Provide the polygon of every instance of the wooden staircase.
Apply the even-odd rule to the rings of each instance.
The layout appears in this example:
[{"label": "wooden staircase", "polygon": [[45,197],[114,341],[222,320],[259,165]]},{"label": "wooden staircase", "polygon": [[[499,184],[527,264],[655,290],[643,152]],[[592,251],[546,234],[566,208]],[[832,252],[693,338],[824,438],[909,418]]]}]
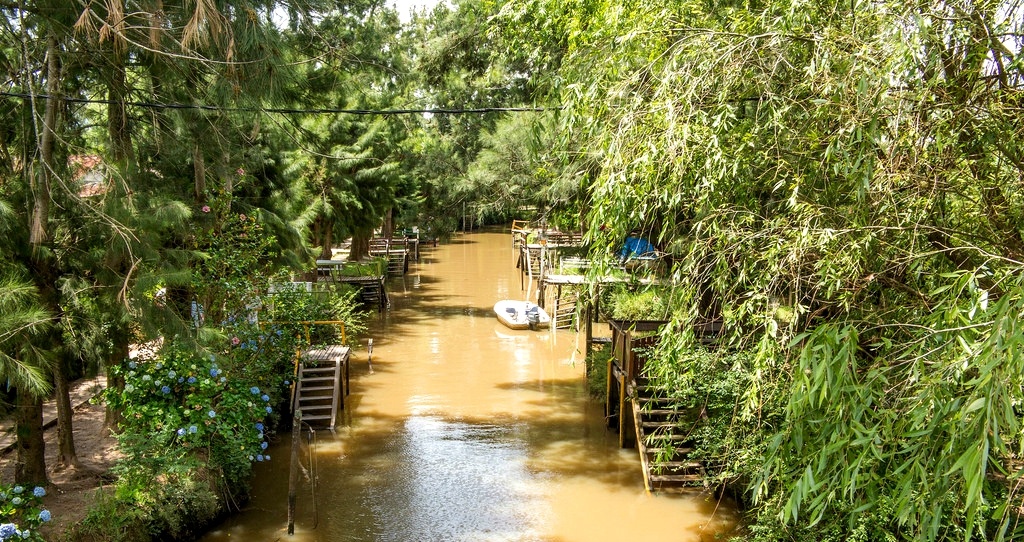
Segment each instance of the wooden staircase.
[{"label": "wooden staircase", "polygon": [[641,461],[647,491],[670,492],[701,485],[704,477],[704,467],[690,458],[692,450],[688,434],[699,416],[687,409],[679,408],[672,400],[667,398],[663,390],[649,385],[645,378],[637,378],[637,384],[629,387],[636,435],[636,444]]},{"label": "wooden staircase", "polygon": [[336,282],[348,284],[359,289],[358,299],[364,306],[371,307],[376,306],[379,312],[383,312],[390,304],[385,286],[385,276],[379,276],[345,277],[340,277]]},{"label": "wooden staircase", "polygon": [[663,389],[652,386],[645,375],[646,353],[657,344],[659,337],[650,333],[659,330],[666,322],[658,321],[623,322],[614,320],[609,323],[612,331],[611,344],[613,355],[608,363],[607,373],[606,416],[609,426],[618,430],[620,447],[634,447],[638,449],[646,490],[654,492],[676,492],[703,485],[705,468],[691,458],[692,448],[690,433],[701,419],[700,412],[678,406]]},{"label": "wooden staircase", "polygon": [[369,253],[371,256],[383,257],[387,259],[387,274],[390,276],[400,276],[404,274],[408,271],[409,250],[405,239],[387,239],[377,238],[370,240]]},{"label": "wooden staircase", "polygon": [[333,345],[322,348],[310,349],[304,352],[298,367],[293,407],[296,412],[301,412],[301,419],[310,425],[332,428],[336,425],[338,412],[345,408],[345,399],[349,392],[349,364],[350,348],[340,345]]},{"label": "wooden staircase", "polygon": [[574,289],[569,288],[562,290],[560,288],[555,299],[553,313],[551,316],[557,329],[570,329],[576,327],[576,308],[579,296],[578,292]]}]

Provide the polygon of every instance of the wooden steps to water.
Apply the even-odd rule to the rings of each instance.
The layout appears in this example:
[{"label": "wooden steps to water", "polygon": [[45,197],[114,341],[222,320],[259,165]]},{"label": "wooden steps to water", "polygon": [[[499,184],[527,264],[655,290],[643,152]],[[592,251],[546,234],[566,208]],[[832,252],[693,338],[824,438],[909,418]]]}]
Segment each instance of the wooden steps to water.
[{"label": "wooden steps to water", "polygon": [[638,378],[636,384],[629,387],[635,428],[636,444],[640,456],[645,485],[648,491],[671,492],[701,485],[704,479],[704,469],[702,464],[690,458],[692,451],[689,435],[700,415],[690,409],[681,408],[665,397],[663,390],[647,385],[643,378]]},{"label": "wooden steps to water", "polygon": [[368,307],[377,307],[379,312],[383,312],[388,307],[390,303],[385,286],[385,277],[382,275],[372,276],[349,277],[341,276],[336,278],[335,282],[341,284],[347,284],[356,287],[359,291],[358,298],[361,303]]},{"label": "wooden steps to water", "polygon": [[610,344],[613,354],[608,363],[608,385],[606,397],[606,415],[609,426],[618,430],[620,447],[637,447],[646,490],[653,492],[679,492],[703,485],[705,478],[705,467],[693,458],[693,440],[690,436],[702,419],[701,411],[680,405],[665,390],[653,385],[645,376],[646,354],[658,344],[658,334],[651,334],[659,329],[665,322],[651,321],[620,322],[611,321],[612,334]]},{"label": "wooden steps to water", "polygon": [[390,276],[400,276],[408,271],[409,263],[409,249],[405,239],[374,239],[370,240],[369,255],[384,257],[387,259],[387,274]]},{"label": "wooden steps to water", "polygon": [[554,324],[557,329],[573,329],[577,327],[577,304],[579,299],[579,295],[576,289],[569,288],[563,289],[558,287],[554,300],[554,305],[551,315]]},{"label": "wooden steps to water", "polygon": [[312,426],[332,428],[336,425],[338,413],[345,408],[345,397],[350,394],[349,383],[349,366],[350,348],[340,345],[331,345],[326,347],[305,350],[298,366],[293,407],[296,412],[301,412],[301,419]]}]

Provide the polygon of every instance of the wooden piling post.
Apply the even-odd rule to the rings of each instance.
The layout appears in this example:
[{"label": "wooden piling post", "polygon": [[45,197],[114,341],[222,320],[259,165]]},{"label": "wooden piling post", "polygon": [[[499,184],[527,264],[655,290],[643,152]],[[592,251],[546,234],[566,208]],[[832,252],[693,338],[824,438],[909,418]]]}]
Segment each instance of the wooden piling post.
[{"label": "wooden piling post", "polygon": [[288,496],[287,499],[287,534],[290,536],[294,534],[294,520],[299,469],[299,459],[301,428],[301,410],[296,409],[293,416],[292,443],[290,463]]}]

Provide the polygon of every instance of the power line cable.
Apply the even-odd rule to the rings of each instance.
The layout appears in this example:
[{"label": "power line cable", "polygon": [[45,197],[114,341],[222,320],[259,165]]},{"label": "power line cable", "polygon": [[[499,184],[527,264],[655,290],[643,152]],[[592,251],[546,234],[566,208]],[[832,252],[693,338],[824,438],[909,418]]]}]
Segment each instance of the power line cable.
[{"label": "power line cable", "polygon": [[[247,107],[230,107],[200,104],[188,104],[174,103],[166,104],[146,102],[66,97],[57,98],[67,103],[108,105],[120,103],[129,106],[149,109],[172,110],[198,110],[207,111],[294,114],[345,114],[371,116],[375,115],[384,116],[419,114],[452,115],[463,114],[479,114],[509,112],[542,112],[552,110],[561,110],[561,107],[491,107],[469,108],[420,108],[398,109],[358,109],[336,108],[269,108]],[[0,90],[0,96],[27,99],[50,99],[50,95],[19,93]]]}]

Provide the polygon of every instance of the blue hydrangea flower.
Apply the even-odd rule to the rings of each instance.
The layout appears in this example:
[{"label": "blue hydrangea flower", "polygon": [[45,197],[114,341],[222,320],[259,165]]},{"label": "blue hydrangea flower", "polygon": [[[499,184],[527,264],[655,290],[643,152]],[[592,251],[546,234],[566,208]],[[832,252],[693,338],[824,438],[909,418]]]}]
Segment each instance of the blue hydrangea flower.
[{"label": "blue hydrangea flower", "polygon": [[158,370],[162,370],[162,369],[164,366],[162,362],[158,362],[155,367]]},{"label": "blue hydrangea flower", "polygon": [[255,395],[258,395],[260,392],[259,388],[254,386],[250,388],[250,392]]},{"label": "blue hydrangea flower", "polygon": [[264,426],[261,422],[257,422],[254,427],[259,431],[262,432],[264,428]]},{"label": "blue hydrangea flower", "polygon": [[129,368],[132,369],[136,369],[137,367],[137,363],[134,361],[130,361],[128,365]]},{"label": "blue hydrangea flower", "polygon": [[178,379],[178,383],[183,383],[185,379],[183,378],[185,377],[179,377]]},{"label": "blue hydrangea flower", "polygon": [[212,418],[216,417],[216,414],[214,410],[210,410],[207,414],[210,418]]},{"label": "blue hydrangea flower", "polygon": [[193,434],[197,432],[197,430],[198,430],[196,425],[190,425],[188,429],[188,433]]},{"label": "blue hydrangea flower", "polygon": [[44,509],[39,512],[39,517],[40,521],[44,522],[48,522],[52,519],[51,514],[49,510]]},{"label": "blue hydrangea flower", "polygon": [[167,375],[169,377],[167,378],[173,379],[177,376],[176,372],[172,370],[170,370]]},{"label": "blue hydrangea flower", "polygon": [[221,384],[222,383],[226,382],[226,377],[221,377],[220,380]]},{"label": "blue hydrangea flower", "polygon": [[169,394],[171,390],[168,386],[162,386],[161,391],[164,394]]},{"label": "blue hydrangea flower", "polygon": [[263,460],[264,462],[264,456],[261,454],[260,454],[256,456],[256,461],[262,462]]},{"label": "blue hydrangea flower", "polygon": [[289,380],[284,380],[283,384],[286,386],[290,385],[291,384]]},{"label": "blue hydrangea flower", "polygon": [[263,399],[261,400],[268,402],[270,401],[270,397],[266,394],[263,394],[261,398]]},{"label": "blue hydrangea flower", "polygon": [[151,376],[147,374],[148,375],[143,375],[142,380],[145,381],[149,381],[151,380]]},{"label": "blue hydrangea flower", "polygon": [[16,494],[21,494],[24,490],[23,486],[19,485],[16,485],[13,489],[13,493]]},{"label": "blue hydrangea flower", "polygon": [[18,506],[22,504],[23,500],[21,497],[15,496],[11,501],[11,502],[14,506]]},{"label": "blue hydrangea flower", "polygon": [[177,435],[179,436],[183,436],[186,434],[186,430],[183,428],[179,428],[177,431]]},{"label": "blue hydrangea flower", "polygon": [[194,377],[189,377],[187,381],[188,381],[189,384],[193,384],[196,382],[196,378]]},{"label": "blue hydrangea flower", "polygon": [[266,461],[270,461],[271,457],[269,454],[265,454],[264,457],[264,458]]},{"label": "blue hydrangea flower", "polygon": [[46,494],[45,488],[44,488],[40,486],[36,486],[33,491],[33,495],[38,498],[43,498]]},{"label": "blue hydrangea flower", "polygon": [[13,523],[5,523],[0,525],[0,539],[5,540],[17,534],[18,533],[17,526]]},{"label": "blue hydrangea flower", "polygon": [[209,370],[210,377],[216,377],[218,373],[218,369],[215,367],[214,367]]},{"label": "blue hydrangea flower", "polygon": [[261,442],[261,449],[265,450],[268,446],[268,443],[264,441],[265,442]]},{"label": "blue hydrangea flower", "polygon": [[272,413],[273,409],[269,406],[265,406],[267,407],[265,409],[268,414],[271,413]]}]

